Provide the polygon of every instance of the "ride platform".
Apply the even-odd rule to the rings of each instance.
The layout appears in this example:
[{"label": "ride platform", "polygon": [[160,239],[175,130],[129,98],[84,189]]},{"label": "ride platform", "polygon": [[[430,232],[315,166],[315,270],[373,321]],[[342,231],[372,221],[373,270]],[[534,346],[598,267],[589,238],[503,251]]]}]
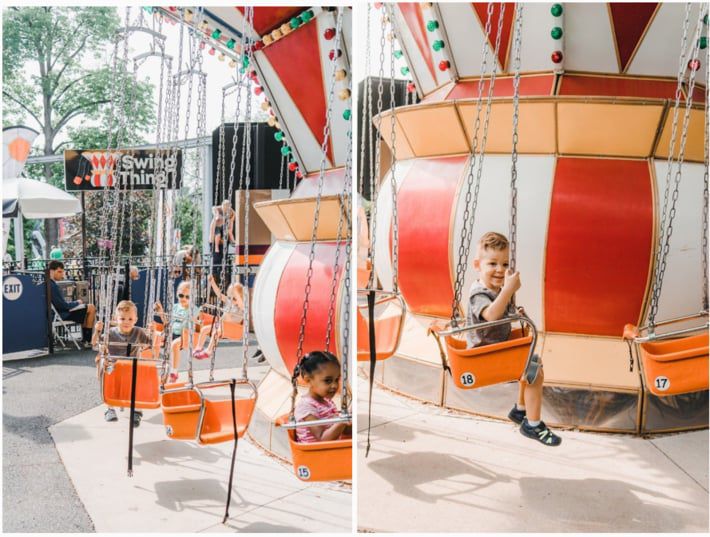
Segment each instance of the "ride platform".
[{"label": "ride platform", "polygon": [[359,377],[358,489],[367,493],[358,495],[358,527],[359,531],[446,532],[708,532],[708,430],[645,438],[628,435],[558,430],[563,439],[561,446],[552,448],[522,436],[512,422],[475,417],[410,399],[378,387],[374,387],[370,455],[365,459],[368,383]]},{"label": "ride platform", "polygon": [[[170,440],[166,437],[160,410],[146,410],[140,428],[134,430],[133,477],[127,477],[127,460],[129,411],[118,412],[119,422],[108,423],[103,420],[104,406],[99,406],[55,425],[49,429],[58,452],[77,493],[93,522],[96,532],[200,532],[205,531],[286,532],[349,532],[351,527],[351,489],[341,483],[305,483],[296,478],[291,466],[266,453],[245,437],[239,440],[229,521],[221,525],[226,503],[232,442],[202,447],[192,442]],[[239,377],[240,370],[216,370],[215,378]],[[196,380],[206,380],[208,371],[195,371]]]}]

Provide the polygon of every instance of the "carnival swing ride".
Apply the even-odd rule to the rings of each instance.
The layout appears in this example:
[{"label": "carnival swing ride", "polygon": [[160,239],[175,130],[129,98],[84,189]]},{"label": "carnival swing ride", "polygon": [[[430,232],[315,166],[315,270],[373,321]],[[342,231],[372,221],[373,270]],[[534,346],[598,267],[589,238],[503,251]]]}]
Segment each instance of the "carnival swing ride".
[{"label": "carnival swing ride", "polygon": [[[358,360],[370,361],[370,378],[390,389],[443,406],[503,418],[517,391],[516,379],[535,380],[541,358],[545,368],[544,411],[547,422],[601,431],[650,432],[703,428],[708,426],[707,213],[708,186],[707,121],[707,4],[643,4],[399,3],[383,5],[383,36],[388,21],[399,45],[391,56],[406,63],[400,72],[411,75],[421,103],[383,109],[380,84],[377,109],[372,109],[372,89],[363,98],[363,113],[379,128],[371,194],[369,260],[375,274],[358,293]],[[515,301],[526,313],[503,321],[522,324],[507,342],[467,350],[460,335],[475,328],[462,325],[466,292],[475,277],[470,254],[471,242],[488,230],[507,234],[511,242],[511,263],[524,279]],[[380,143],[387,144],[389,170],[379,170]],[[638,348],[638,366],[631,362],[622,335]]]},{"label": "carnival swing ride", "polygon": [[[171,314],[153,308],[156,301],[173,304],[177,280],[167,261],[174,256],[174,192],[163,190],[154,194],[145,285],[134,297],[153,342],[132,355],[130,345],[119,355],[108,354],[108,329],[104,335],[98,360],[101,397],[107,405],[130,409],[128,474],[132,476],[135,411],[161,408],[167,438],[207,444],[234,442],[225,520],[228,516],[238,441],[256,417],[257,427],[252,439],[274,454],[294,462],[295,474],[304,481],[351,479],[351,439],[301,447],[293,435],[293,427],[311,425],[279,418],[296,399],[298,386],[290,381],[293,368],[304,351],[327,349],[339,355],[343,370],[342,414],[335,420],[349,421],[348,338],[350,279],[349,185],[351,170],[349,52],[351,12],[346,8],[147,8],[133,22],[127,7],[124,26],[118,31],[113,52],[113,70],[136,78],[138,69],[151,58],[159,59],[156,153],[177,159],[182,86],[188,85],[183,138],[188,139],[191,115],[195,115],[197,139],[206,135],[206,75],[203,70],[203,52],[208,45],[210,57],[219,49],[221,61],[228,57],[237,74],[235,82],[223,88],[217,185],[215,202],[233,201],[235,193],[243,194],[244,205],[237,219],[225,214],[225,227],[236,224],[239,231],[239,266],[230,271],[225,256],[218,270],[221,294],[229,300],[226,288],[242,274],[248,282],[252,171],[250,157],[253,96],[266,92],[269,120],[295,183],[291,199],[260,203],[257,210],[278,240],[263,258],[251,300],[249,285],[243,285],[243,323],[229,322],[229,304],[210,303],[198,295],[203,286],[193,258],[189,271],[189,312],[200,304],[199,323],[189,319],[180,344],[188,353],[186,382],[171,365]],[[102,182],[103,208],[101,227],[102,262],[99,317],[107,327],[117,301],[122,252],[132,246],[123,244],[124,227],[134,225],[130,217],[131,193],[127,183]],[[124,88],[114,87],[111,119],[117,123],[105,153],[118,155],[124,148],[125,125],[133,102]],[[215,378],[215,349],[223,339],[241,340],[241,378]],[[208,335],[217,339],[210,357],[209,379],[197,382],[194,375],[192,352],[201,327],[209,325]],[[250,323],[272,368],[257,387],[248,377]],[[225,99],[236,96],[235,124],[243,117],[244,129],[234,129],[231,155],[226,154],[224,127]],[[135,56],[131,73],[128,57],[130,35],[144,32],[152,38],[151,51]],[[178,58],[166,54],[163,21],[179,25]],[[293,54],[308,64],[294,79]],[[112,176],[120,174],[121,159],[113,158]],[[201,155],[198,151],[193,175],[201,174]],[[299,329],[292,325],[296,310],[301,312]],[[154,14],[152,28],[146,20],[145,12]],[[322,43],[331,46],[321,57]],[[238,144],[242,146],[240,159],[236,158]]]}]

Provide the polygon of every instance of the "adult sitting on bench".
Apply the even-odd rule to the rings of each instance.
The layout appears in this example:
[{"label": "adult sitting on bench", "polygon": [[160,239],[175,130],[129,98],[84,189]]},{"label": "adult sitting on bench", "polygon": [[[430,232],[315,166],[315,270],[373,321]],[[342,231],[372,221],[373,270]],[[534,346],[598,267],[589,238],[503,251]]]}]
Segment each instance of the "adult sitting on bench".
[{"label": "adult sitting on bench", "polygon": [[69,320],[82,325],[82,334],[84,342],[90,345],[92,333],[92,329],[94,325],[96,313],[94,304],[84,304],[82,300],[67,302],[56,282],[65,280],[65,275],[64,264],[58,260],[53,260],[48,264],[51,290],[51,298],[52,304],[57,311],[62,320]]}]

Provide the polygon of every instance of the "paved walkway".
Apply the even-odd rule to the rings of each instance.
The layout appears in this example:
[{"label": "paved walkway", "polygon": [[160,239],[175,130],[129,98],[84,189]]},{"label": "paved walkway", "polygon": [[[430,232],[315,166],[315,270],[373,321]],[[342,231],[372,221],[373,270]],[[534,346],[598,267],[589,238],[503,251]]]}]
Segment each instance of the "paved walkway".
[{"label": "paved walkway", "polygon": [[60,456],[83,504],[98,532],[190,532],[213,531],[288,532],[350,531],[351,491],[346,485],[323,483],[305,484],[294,476],[291,468],[269,456],[246,440],[239,442],[229,522],[224,527],[221,522],[226,500],[232,443],[202,447],[190,442],[171,441],[166,439],[160,411],[146,411],[140,428],[135,431],[134,474],[130,479],[126,474],[128,427],[128,412],[119,413],[119,423],[103,422],[103,408],[97,407],[49,428]]},{"label": "paved walkway", "polygon": [[[119,423],[104,423],[92,352],[66,352],[53,356],[3,362],[3,531],[8,532],[178,531],[248,531],[252,532],[351,531],[351,489],[339,484],[305,484],[296,479],[291,469],[244,440],[239,445],[230,519],[226,526],[221,524],[227,492],[231,444],[207,447],[167,440],[158,410],[146,412],[143,422],[135,434],[134,478],[126,477],[127,412],[119,413]],[[240,345],[226,344],[218,350],[217,367],[222,368],[233,361]],[[260,379],[267,367],[250,367],[250,373]],[[198,375],[204,375],[207,363],[197,362]]]},{"label": "paved walkway", "polygon": [[368,459],[364,458],[367,417],[367,381],[359,377],[358,418],[358,528],[363,531],[434,532],[450,531],[491,532],[708,532],[708,430],[663,436],[650,440],[630,436],[562,431],[563,443],[559,448],[550,448],[523,437],[512,424],[458,414],[398,396],[386,390],[375,388],[373,410],[372,447]]}]

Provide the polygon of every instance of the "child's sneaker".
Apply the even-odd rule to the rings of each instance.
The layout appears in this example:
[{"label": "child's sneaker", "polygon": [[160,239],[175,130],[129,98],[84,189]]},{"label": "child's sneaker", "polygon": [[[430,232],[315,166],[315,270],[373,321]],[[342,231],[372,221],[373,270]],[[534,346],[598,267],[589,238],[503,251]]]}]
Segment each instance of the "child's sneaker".
[{"label": "child's sneaker", "polygon": [[521,424],[526,416],[526,410],[518,410],[515,404],[508,415],[508,418],[515,423],[519,425]]},{"label": "child's sneaker", "polygon": [[142,418],[143,415],[141,411],[135,411],[134,415],[133,424],[134,428],[135,428],[139,427],[141,422]]},{"label": "child's sneaker", "polygon": [[524,436],[535,439],[544,444],[550,446],[557,446],[561,444],[562,439],[551,431],[542,421],[535,427],[531,426],[525,417],[520,427],[520,431]]},{"label": "child's sneaker", "polygon": [[118,421],[118,419],[115,411],[113,408],[109,407],[105,412],[104,417],[105,421],[109,422],[113,422]]},{"label": "child's sneaker", "polygon": [[209,358],[209,354],[206,350],[200,349],[196,349],[193,353],[193,357],[196,359],[201,360]]}]

